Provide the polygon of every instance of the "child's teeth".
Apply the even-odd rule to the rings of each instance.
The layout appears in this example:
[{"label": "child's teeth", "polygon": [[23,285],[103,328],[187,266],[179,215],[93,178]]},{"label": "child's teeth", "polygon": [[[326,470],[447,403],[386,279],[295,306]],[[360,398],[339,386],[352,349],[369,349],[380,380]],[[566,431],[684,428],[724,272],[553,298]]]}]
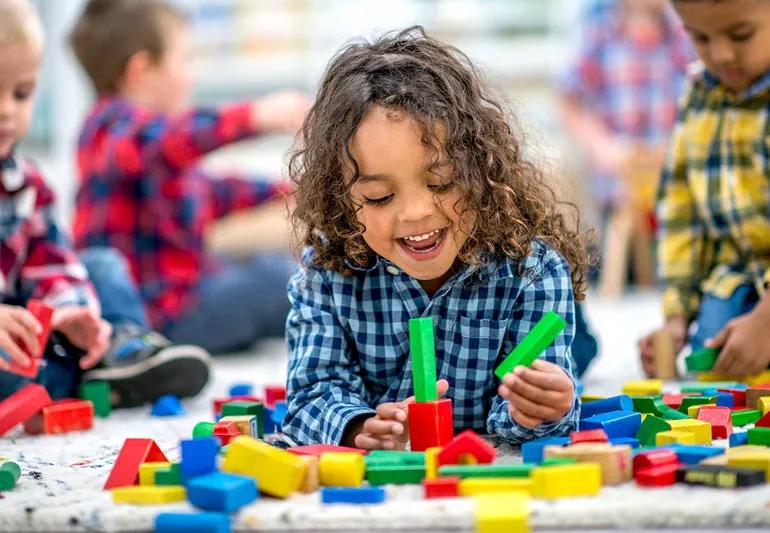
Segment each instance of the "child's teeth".
[{"label": "child's teeth", "polygon": [[424,234],[416,236],[408,236],[404,238],[407,240],[414,241],[418,242],[424,240],[425,240],[438,233],[441,230],[434,230],[434,231]]}]

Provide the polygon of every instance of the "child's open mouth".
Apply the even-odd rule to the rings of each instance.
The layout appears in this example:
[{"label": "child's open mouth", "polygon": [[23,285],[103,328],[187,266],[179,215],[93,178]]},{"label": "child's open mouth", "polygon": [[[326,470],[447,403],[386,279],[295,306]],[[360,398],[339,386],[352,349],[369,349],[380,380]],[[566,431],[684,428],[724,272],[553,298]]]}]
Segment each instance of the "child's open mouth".
[{"label": "child's open mouth", "polygon": [[409,236],[397,239],[403,248],[408,254],[416,259],[421,260],[433,259],[438,252],[444,240],[446,234],[447,228],[443,228],[422,234]]}]

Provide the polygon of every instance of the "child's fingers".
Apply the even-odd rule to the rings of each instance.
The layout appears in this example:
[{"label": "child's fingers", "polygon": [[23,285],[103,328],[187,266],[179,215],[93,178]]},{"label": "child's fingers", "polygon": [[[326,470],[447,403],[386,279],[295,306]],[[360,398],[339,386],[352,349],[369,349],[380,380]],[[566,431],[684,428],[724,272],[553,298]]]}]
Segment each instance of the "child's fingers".
[{"label": "child's fingers", "polygon": [[0,347],[18,364],[23,367],[28,367],[30,364],[30,359],[19,346],[15,340],[9,336],[7,332],[0,332]]},{"label": "child's fingers", "polygon": [[537,387],[524,380],[518,372],[506,374],[503,379],[503,384],[508,388],[510,392],[526,397],[535,402],[546,405],[555,403],[560,400],[562,393],[552,390],[548,390]]},{"label": "child's fingers", "polygon": [[514,393],[509,401],[516,410],[533,419],[548,420],[556,420],[562,418],[562,413],[549,405],[545,405],[537,403],[523,396]]},{"label": "child's fingers", "polygon": [[383,403],[377,406],[376,411],[377,415],[380,419],[393,420],[404,422],[407,420],[407,412],[405,407],[400,403],[386,402],[388,403]]},{"label": "child's fingers", "polygon": [[[443,396],[448,391],[449,385],[448,381],[444,379],[439,379],[436,383],[437,390],[437,394],[439,398]],[[405,410],[407,409],[407,405],[415,402],[415,396],[411,396],[397,403]]]},{"label": "child's fingers", "polygon": [[519,411],[511,405],[509,407],[509,411],[513,420],[517,423],[525,427],[532,429],[540,425],[544,422],[543,420],[531,417]]},{"label": "child's fingers", "polygon": [[546,389],[550,391],[567,391],[573,387],[572,382],[562,368],[544,361],[535,361],[530,368],[520,366],[514,369],[514,374],[531,385],[542,389]]},{"label": "child's fingers", "polygon": [[400,435],[404,433],[404,425],[400,422],[389,420],[383,420],[378,417],[371,417],[364,422],[363,430],[376,437],[392,435]]},{"label": "child's fingers", "polygon": [[[9,336],[21,342],[30,354],[39,354],[40,348],[38,340],[32,329],[28,328],[28,325],[21,321],[13,321],[8,324],[6,329]],[[21,311],[27,311],[22,309]]]},{"label": "child's fingers", "polygon": [[365,433],[359,433],[354,440],[356,447],[369,450],[383,449],[388,450],[403,449],[403,445],[399,445],[393,438],[381,438]]}]

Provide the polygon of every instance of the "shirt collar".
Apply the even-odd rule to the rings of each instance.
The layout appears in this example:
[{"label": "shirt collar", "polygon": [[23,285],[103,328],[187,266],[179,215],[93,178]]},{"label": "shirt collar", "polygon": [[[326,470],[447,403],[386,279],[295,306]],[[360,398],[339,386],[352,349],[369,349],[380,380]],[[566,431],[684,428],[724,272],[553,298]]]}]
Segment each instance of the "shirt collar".
[{"label": "shirt collar", "polygon": [[[770,90],[770,71],[768,71],[744,91],[736,95],[737,100],[746,100],[760,95]],[[699,64],[695,75],[704,83],[709,90],[716,88],[721,82],[718,77],[706,69],[702,63],[698,62]]]}]

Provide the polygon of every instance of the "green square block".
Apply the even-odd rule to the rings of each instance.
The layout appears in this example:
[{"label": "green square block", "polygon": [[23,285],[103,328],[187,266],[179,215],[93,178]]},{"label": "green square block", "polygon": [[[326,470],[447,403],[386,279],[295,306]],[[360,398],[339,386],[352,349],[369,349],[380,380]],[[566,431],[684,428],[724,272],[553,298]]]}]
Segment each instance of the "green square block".
[{"label": "green square block", "polygon": [[567,464],[573,464],[577,463],[577,459],[570,457],[550,457],[552,458],[545,459],[541,462],[539,466],[542,467],[553,466],[557,466]]},{"label": "green square block", "polygon": [[635,412],[652,414],[659,417],[663,417],[663,411],[668,408],[661,396],[641,396],[637,397],[632,397],[633,409]]},{"label": "green square block", "polygon": [[366,480],[372,485],[397,484],[420,484],[425,477],[425,467],[422,465],[384,465],[378,466],[366,467]]},{"label": "green square block", "polygon": [[111,412],[111,388],[108,382],[101,381],[90,381],[81,383],[78,390],[78,396],[85,400],[90,400],[93,404],[94,410],[94,414],[99,417],[108,417]]},{"label": "green square block", "polygon": [[699,405],[703,405],[717,402],[716,401],[716,398],[712,396],[689,396],[683,398],[678,410],[684,414],[688,414],[688,408],[692,406]]},{"label": "green square block", "polygon": [[472,465],[448,465],[439,467],[439,476],[444,477],[449,477],[454,476],[462,478],[493,477],[529,477],[531,470],[537,466],[533,464],[515,463],[510,464],[494,464]]},{"label": "green square block", "polygon": [[160,469],[155,471],[155,484],[164,486],[169,485],[181,485],[181,469],[179,463],[172,463],[170,467],[165,469]]},{"label": "green square block", "polygon": [[436,361],[434,339],[433,317],[424,317],[422,318],[410,319],[408,323],[409,329],[410,349],[415,401],[420,402],[434,401],[438,399],[436,384]]},{"label": "green square block", "polygon": [[754,423],[761,418],[762,414],[761,410],[755,409],[744,409],[731,412],[731,417],[733,426],[743,426]]},{"label": "green square block", "polygon": [[392,450],[374,450],[365,455],[365,460],[367,467],[382,466],[391,465],[395,466],[400,465],[425,466],[425,452]]},{"label": "green square block", "polygon": [[538,357],[555,339],[566,326],[565,320],[557,313],[550,311],[545,314],[524,338],[509,354],[495,370],[495,374],[501,381],[504,375],[512,371],[516,366],[530,366]]},{"label": "green square block", "polygon": [[685,362],[688,372],[699,372],[710,371],[713,367],[718,357],[719,353],[718,349],[705,347],[692,353],[685,358]]},{"label": "green square block", "polygon": [[205,438],[213,436],[214,423],[211,422],[201,421],[194,426],[192,434],[193,438]]},{"label": "green square block", "polygon": [[679,389],[683,393],[692,392],[701,393],[708,390],[713,389],[732,388],[740,383],[734,381],[730,382],[725,381],[723,382],[683,382]]},{"label": "green square block", "polygon": [[222,405],[221,417],[232,416],[252,416],[256,417],[258,436],[261,439],[264,435],[264,408],[263,404],[259,402],[241,401],[232,401]]},{"label": "green square block", "polygon": [[643,421],[635,437],[638,439],[641,446],[655,446],[656,442],[655,442],[657,433],[671,430],[671,425],[664,420],[653,415],[648,415]]},{"label": "green square block", "polygon": [[748,437],[748,444],[762,445],[766,446],[770,446],[770,428],[766,427],[756,427],[750,429],[747,431]]}]

